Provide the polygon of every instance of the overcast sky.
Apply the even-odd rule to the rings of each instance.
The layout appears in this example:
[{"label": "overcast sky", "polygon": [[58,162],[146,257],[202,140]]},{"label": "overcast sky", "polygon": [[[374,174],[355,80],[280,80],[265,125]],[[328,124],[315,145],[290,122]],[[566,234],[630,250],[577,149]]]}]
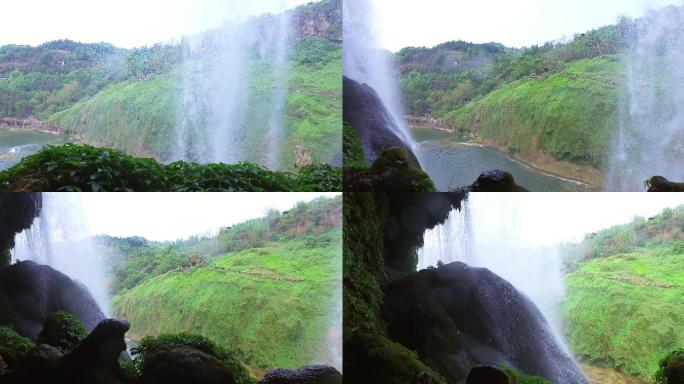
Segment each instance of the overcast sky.
[{"label": "overcast sky", "polygon": [[382,47],[395,51],[407,46],[433,46],[439,43],[452,40],[463,40],[481,43],[495,41],[511,47],[529,46],[572,36],[605,25],[615,23],[620,15],[639,17],[649,8],[657,8],[670,4],[682,5],[683,0],[476,0],[431,0],[409,1],[385,0],[367,0],[373,3],[374,13],[371,17],[379,34],[378,42]]},{"label": "overcast sky", "polygon": [[84,42],[108,42],[120,47],[128,48],[167,41],[207,30],[219,26],[224,22],[239,22],[250,16],[271,12],[275,13],[312,0],[112,0],[2,0],[2,20],[0,24],[0,45],[9,44],[21,44],[38,45],[44,42],[60,39],[69,39]]},{"label": "overcast sky", "polygon": [[[291,209],[298,201],[309,201],[320,196],[335,196],[339,193],[84,193],[70,194],[78,197],[79,203],[70,202],[72,207],[80,204],[82,211],[82,218],[93,235],[104,234],[121,237],[140,236],[156,241],[173,240],[199,234],[206,234],[214,232],[220,228],[233,225],[254,218],[262,217],[267,209],[274,208],[281,211]],[[62,198],[58,193],[56,198]]]},{"label": "overcast sky", "polygon": [[471,197],[474,232],[483,231],[485,236],[513,236],[522,243],[535,246],[548,246],[559,242],[578,241],[586,234],[620,224],[628,223],[636,216],[651,217],[668,207],[673,208],[684,204],[684,194],[610,193],[570,193],[497,194],[489,193],[472,194]]}]

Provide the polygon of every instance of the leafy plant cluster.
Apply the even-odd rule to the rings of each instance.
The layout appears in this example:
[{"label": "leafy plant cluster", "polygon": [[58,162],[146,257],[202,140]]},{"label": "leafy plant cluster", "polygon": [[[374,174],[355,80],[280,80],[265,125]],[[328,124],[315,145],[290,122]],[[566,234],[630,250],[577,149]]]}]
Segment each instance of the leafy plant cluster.
[{"label": "leafy plant cluster", "polygon": [[80,320],[76,316],[69,312],[64,310],[60,310],[49,315],[45,321],[43,329],[38,338],[38,344],[47,344],[61,349],[64,351],[69,351],[76,347],[87,335],[87,331]]},{"label": "leafy plant cluster", "polygon": [[28,352],[34,345],[34,344],[31,340],[20,335],[13,330],[5,326],[0,326],[0,355],[10,369],[16,368],[18,365]]},{"label": "leafy plant cluster", "polygon": [[68,144],[61,146],[48,146],[35,154],[27,157],[13,167],[0,173],[0,189],[8,191],[205,191],[320,191],[340,190],[341,170],[325,165],[310,165],[302,168],[298,174],[270,171],[260,166],[249,163],[240,163],[232,165],[220,164],[210,164],[204,165],[179,161],[166,165],[161,164],[152,159],[139,159],[114,150],[83,145]]}]

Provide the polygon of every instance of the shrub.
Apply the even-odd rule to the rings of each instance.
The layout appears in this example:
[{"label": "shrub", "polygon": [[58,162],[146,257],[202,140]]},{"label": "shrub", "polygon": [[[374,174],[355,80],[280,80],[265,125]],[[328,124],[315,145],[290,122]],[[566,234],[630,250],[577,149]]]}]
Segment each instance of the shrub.
[{"label": "shrub", "polygon": [[37,153],[27,157],[13,167],[0,173],[0,190],[21,192],[36,191],[174,191],[182,192],[191,191],[326,191],[341,190],[342,170],[325,165],[311,165],[302,168],[298,174],[270,171],[258,165],[245,162],[231,165],[221,164],[198,164],[179,161],[166,165],[160,164],[152,159],[140,159],[108,148],[97,148],[86,145],[67,144],[60,146],[48,146]]},{"label": "shrub", "polygon": [[144,371],[145,359],[152,350],[161,346],[175,344],[193,348],[210,355],[222,361],[225,366],[232,372],[235,384],[254,384],[255,382],[236,356],[236,353],[230,352],[217,345],[212,341],[200,335],[185,333],[177,334],[165,334],[155,337],[150,336],[143,338],[139,345],[131,350],[132,356],[138,356],[135,360],[136,368],[140,374]]},{"label": "shrub", "polygon": [[44,324],[44,327],[38,338],[38,344],[47,344],[56,347],[65,351],[69,351],[73,349],[87,336],[87,332],[81,321],[74,315],[67,311],[62,310],[55,312],[48,316]]},{"label": "shrub", "polygon": [[28,352],[34,345],[31,340],[20,335],[8,327],[0,326],[0,354],[7,365],[11,369],[15,368]]}]

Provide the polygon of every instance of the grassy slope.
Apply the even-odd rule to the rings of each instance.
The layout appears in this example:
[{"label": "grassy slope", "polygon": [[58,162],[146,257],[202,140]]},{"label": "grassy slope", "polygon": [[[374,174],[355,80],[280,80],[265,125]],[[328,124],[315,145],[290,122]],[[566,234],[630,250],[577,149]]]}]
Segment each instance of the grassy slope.
[{"label": "grassy slope", "polygon": [[[152,155],[165,161],[172,148],[176,115],[175,84],[180,84],[174,73],[141,80],[129,81],[109,87],[91,98],[78,103],[67,110],[52,115],[49,120],[71,134],[78,134],[84,142],[109,146],[136,155]],[[281,161],[286,164],[294,165],[296,145],[304,147],[316,163],[328,163],[341,148],[330,143],[341,143],[341,119],[342,112],[341,89],[341,45],[330,44],[329,60],[322,63],[292,65],[289,82],[290,92],[287,97],[287,107],[285,141],[281,154]],[[254,85],[258,88],[264,80],[257,64],[253,79]],[[249,113],[254,119],[264,118],[270,115],[262,110]],[[267,105],[267,101],[256,98],[249,101],[253,106]],[[264,143],[253,143],[261,148]]]},{"label": "grassy slope", "polygon": [[[622,372],[648,382],[657,369],[659,359],[676,348],[684,346],[684,306],[681,301],[684,296],[684,254],[681,247],[675,247],[670,243],[637,248],[625,253],[618,253],[608,257],[595,259],[580,264],[579,268],[567,277],[567,297],[562,309],[565,325],[571,349],[581,358],[614,367]],[[649,283],[661,286],[676,286],[672,288],[648,286]],[[622,279],[617,281],[608,278]]]},{"label": "grassy slope", "polygon": [[606,55],[592,59],[578,60],[569,64],[559,72],[538,78],[526,78],[503,86],[483,97],[475,100],[464,107],[449,114],[446,119],[458,129],[471,132],[481,139],[494,141],[516,152],[526,152],[541,149],[560,160],[566,160],[599,168],[605,164],[610,146],[609,142],[612,128],[616,126],[620,71],[619,57]]},{"label": "grassy slope", "polygon": [[60,127],[69,135],[75,135],[85,142],[108,146],[135,155],[153,155],[164,160],[171,149],[168,144],[173,141],[164,138],[173,137],[175,122],[174,75],[159,75],[146,80],[131,80],[111,86],[91,98],[77,103],[70,108],[52,115],[49,121]]},{"label": "grassy slope", "polygon": [[[115,314],[132,321],[131,333],[137,336],[152,335],[167,332],[187,331],[201,334],[228,348],[242,350],[245,363],[262,370],[278,367],[293,368],[320,361],[322,356],[326,356],[325,341],[332,325],[327,310],[339,291],[341,275],[341,259],[340,252],[341,230],[328,231],[322,238],[300,237],[295,240],[268,243],[262,247],[223,255],[207,266],[166,273],[143,283],[114,297],[112,302]],[[292,282],[277,279],[304,280],[306,282]]]}]

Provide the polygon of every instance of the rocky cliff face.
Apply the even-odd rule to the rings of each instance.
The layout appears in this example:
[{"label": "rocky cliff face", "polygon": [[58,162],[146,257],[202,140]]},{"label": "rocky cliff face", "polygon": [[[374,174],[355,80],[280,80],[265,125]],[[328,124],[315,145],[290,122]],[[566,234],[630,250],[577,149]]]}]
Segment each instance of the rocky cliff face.
[{"label": "rocky cliff face", "polygon": [[311,3],[297,8],[294,13],[292,18],[292,22],[294,33],[297,38],[312,37],[321,37],[336,42],[342,42],[342,0],[325,0],[317,3]]}]

